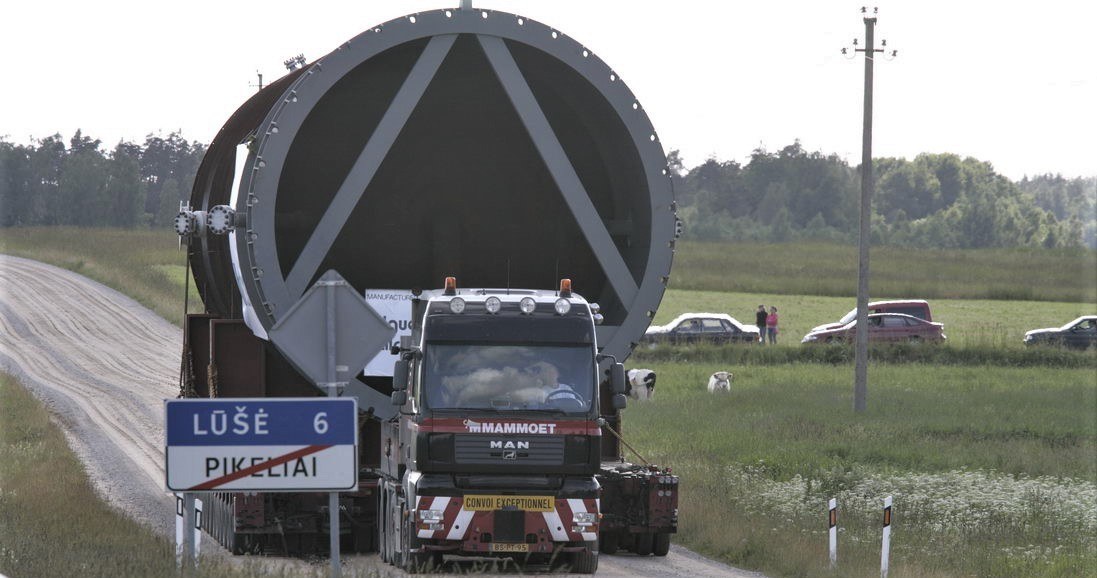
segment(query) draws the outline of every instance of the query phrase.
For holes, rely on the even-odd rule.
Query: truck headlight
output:
[[[587,512],[574,513],[573,520],[574,523],[581,526],[587,526],[592,525],[597,522],[597,513]]]
[[[424,522],[441,522],[443,519],[443,511],[439,510],[419,510],[418,513],[420,520]]]
[[[532,314],[536,307],[536,303],[534,299],[530,297],[524,297],[519,303],[520,311],[524,314]]]
[[[559,315],[565,315],[571,310],[571,303],[567,299],[561,298],[555,302],[554,306],[555,312]]]
[[[485,300],[485,308],[489,314],[495,314],[499,312],[501,308],[501,300],[497,297],[492,296]]]
[[[451,312],[455,314],[461,314],[465,309],[466,303],[462,298],[456,297],[450,301],[449,306]]]

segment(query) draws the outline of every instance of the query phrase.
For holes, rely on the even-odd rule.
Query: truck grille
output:
[[[538,465],[545,466],[562,465],[564,461],[564,436],[519,436],[470,434],[455,436],[455,460],[457,464],[503,464]]]

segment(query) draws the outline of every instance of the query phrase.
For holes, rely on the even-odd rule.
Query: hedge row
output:
[[[917,363],[937,365],[984,365],[1010,367],[1024,367],[1097,368],[1097,350],[1080,351],[1055,347],[1006,348],[987,346],[954,347],[949,345],[912,344],[903,343],[891,345],[875,345],[870,347],[869,358],[872,363]],[[646,362],[715,363],[738,365],[766,365],[792,363],[852,364],[854,360],[854,347],[843,344],[825,344],[798,346],[763,346],[742,344],[722,345],[703,344],[688,346],[661,345],[654,347],[641,345],[634,351],[630,365]]]

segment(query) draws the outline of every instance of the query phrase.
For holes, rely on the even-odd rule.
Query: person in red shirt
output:
[[[778,331],[778,319],[777,308],[771,305],[769,314],[766,318],[766,332],[767,332],[770,344],[776,344],[776,339]]]

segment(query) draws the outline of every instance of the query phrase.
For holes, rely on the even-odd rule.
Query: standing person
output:
[[[765,344],[767,330],[767,326],[766,322],[767,318],[767,314],[764,305],[759,305],[756,314],[756,325],[759,330],[759,343],[763,345]]]
[[[777,308],[771,305],[769,314],[766,318],[765,324],[766,326],[770,344],[775,346],[778,329],[778,319]]]

